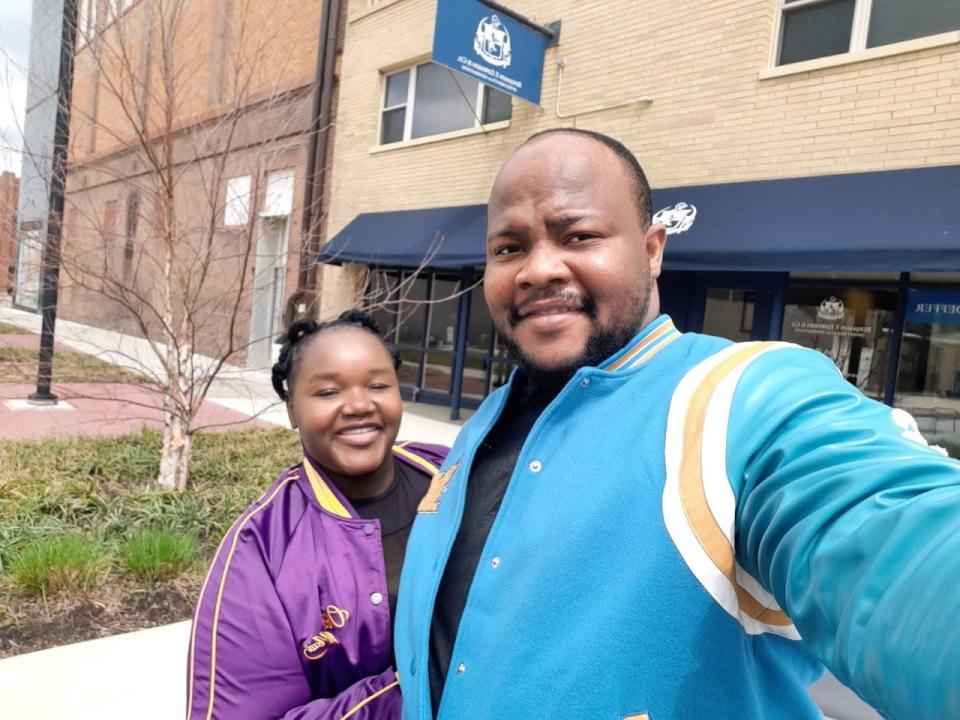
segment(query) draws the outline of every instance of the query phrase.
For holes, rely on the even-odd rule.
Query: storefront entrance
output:
[[[402,363],[399,373],[402,393],[405,399],[451,406],[454,417],[461,407],[474,408],[491,392],[506,382],[513,367],[504,348],[499,342],[483,297],[480,273],[468,268],[461,271],[428,270],[418,273],[396,269],[376,269],[369,273],[363,304],[371,309],[389,343],[400,352]]]

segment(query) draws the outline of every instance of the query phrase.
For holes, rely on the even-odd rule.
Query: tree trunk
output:
[[[163,442],[161,452],[159,470],[157,481],[162,489],[181,491],[185,489],[188,477],[192,445],[192,430],[189,422],[185,421],[180,413],[174,411],[174,407],[165,407],[164,414]],[[171,404],[169,400],[164,405]]]
[[[181,346],[178,353],[173,342],[167,348],[167,366],[175,371],[168,374],[166,391],[164,395],[164,423],[159,471],[157,481],[161,488],[168,490],[183,491],[187,486],[191,453],[194,415],[192,405],[188,401],[190,348]]]

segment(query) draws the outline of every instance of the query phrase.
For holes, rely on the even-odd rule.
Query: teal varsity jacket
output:
[[[440,720],[501,720],[509,718],[672,720],[806,718],[821,716],[806,694],[824,664],[880,711],[894,718],[960,718],[960,464],[925,443],[909,414],[870,400],[843,379],[827,357],[783,343],[732,344],[719,338],[679,333],[663,315],[602,366],[581,368],[539,418],[528,435],[484,549],[464,610],[439,711]],[[505,405],[508,387],[490,396],[464,428],[423,502],[408,547],[397,616],[395,646],[406,719],[429,719],[428,637],[435,596],[459,524],[473,455]]]

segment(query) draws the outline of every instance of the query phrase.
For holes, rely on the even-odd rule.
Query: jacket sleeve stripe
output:
[[[798,637],[790,619],[782,613],[773,598],[738,566],[733,545],[736,505],[734,491],[726,474],[727,421],[736,384],[747,366],[761,354],[782,346],[774,343],[749,343],[733,346],[713,356],[690,371],[679,384],[671,402],[665,447],[667,476],[663,500],[664,519],[670,536],[689,568],[713,598],[751,634],[770,632],[792,638]]]
[[[394,681],[383,688],[372,694],[351,708],[342,716],[341,720],[346,720],[358,712],[370,702],[394,688],[399,686],[399,680]]]

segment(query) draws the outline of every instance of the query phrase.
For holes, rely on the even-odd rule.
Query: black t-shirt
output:
[[[379,497],[363,500],[350,500],[353,506],[361,518],[380,520],[383,552],[387,578],[391,626],[395,617],[398,587],[406,546],[419,503],[428,489],[431,478],[395,458],[395,480],[389,489]]]
[[[429,675],[433,713],[437,713],[460,621],[474,575],[487,538],[498,511],[525,440],[534,423],[559,390],[534,391],[527,388],[522,376],[518,375],[503,413],[476,452],[468,480],[463,518],[437,593],[430,633]]]

